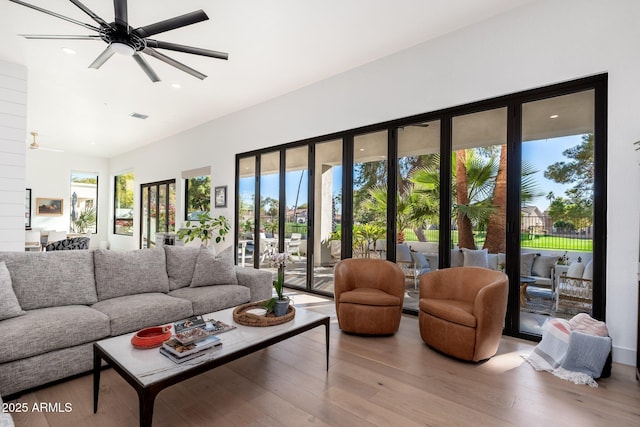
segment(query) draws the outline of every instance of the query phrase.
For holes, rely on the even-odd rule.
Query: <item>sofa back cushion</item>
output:
[[[145,249],[122,252],[98,249],[94,251],[95,275],[97,294],[100,301],[107,299],[123,296],[143,293],[158,292],[169,293],[169,285],[166,264],[164,247],[159,247],[152,249]]]
[[[167,272],[169,281],[169,289],[173,290],[189,286],[191,283],[197,259],[200,252],[200,247],[194,246],[174,246],[168,245],[164,247],[166,255]]]
[[[552,256],[540,255],[535,257],[532,267],[531,274],[534,276],[549,278],[551,278],[551,271],[559,259],[559,256]]]
[[[94,271],[93,254],[89,251],[54,251],[50,252],[0,252],[0,260],[4,261],[10,273],[13,287],[17,298],[23,311],[49,307],[71,305],[90,305],[97,302],[96,285],[94,278]]]

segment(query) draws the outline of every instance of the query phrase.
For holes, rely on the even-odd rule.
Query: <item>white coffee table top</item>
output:
[[[235,326],[237,328],[217,335],[223,343],[222,348],[205,354],[194,359],[178,364],[159,353],[159,348],[147,349],[136,349],[131,344],[132,333],[99,341],[97,345],[106,353],[140,382],[143,387],[156,382],[178,374],[204,362],[242,351],[254,344],[268,340],[327,317],[327,315],[317,313],[297,307],[293,320],[279,325],[264,327],[257,327],[245,326],[235,323],[233,319],[233,308],[231,308],[208,314],[203,316],[204,319],[215,319]]]

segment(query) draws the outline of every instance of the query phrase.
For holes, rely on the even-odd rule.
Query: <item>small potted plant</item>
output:
[[[205,247],[209,245],[209,241],[213,238],[214,232],[217,231],[217,236],[215,236],[215,242],[219,243],[224,240],[230,229],[230,226],[227,218],[222,215],[216,218],[212,218],[209,212],[204,212],[199,214],[194,226],[192,228],[192,221],[186,221],[186,228],[180,229],[177,233],[178,237],[186,242],[185,243],[195,240],[196,238],[200,239],[202,243]]]
[[[273,281],[273,285],[276,292],[276,296],[267,301],[264,306],[269,311],[274,313],[277,318],[288,313],[289,298],[283,295],[284,279],[285,266],[288,256],[286,253],[279,253],[272,256],[270,261],[272,266],[277,267],[277,280]]]

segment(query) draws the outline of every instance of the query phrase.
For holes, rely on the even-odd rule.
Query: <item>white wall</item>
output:
[[[97,248],[101,240],[108,241],[108,226],[110,219],[110,184],[109,163],[107,159],[85,156],[76,154],[26,149],[26,187],[32,189],[32,228],[38,228],[45,230],[70,231],[70,207],[71,189],[70,176],[72,172],[89,172],[98,174],[98,222],[97,233],[91,236],[90,248]],[[36,198],[63,198],[63,216],[37,216],[36,211]],[[24,153],[25,144],[23,140],[21,147]]]
[[[25,67],[0,60],[0,250],[23,251],[25,239],[24,227],[25,215],[25,158],[24,154],[26,126],[27,76],[27,71]]]
[[[392,119],[435,110],[605,72],[609,72],[608,151],[607,321],[614,344],[614,360],[629,364],[635,363],[638,247],[640,204],[638,185],[640,178],[639,154],[634,151],[633,142],[640,139],[640,122],[637,118],[640,78],[640,25],[640,2],[633,0],[602,1],[596,0],[548,0],[534,3],[430,42],[425,43],[259,105],[208,123],[112,160],[112,171],[132,167],[136,174],[136,184],[179,176],[180,171],[210,164],[212,171],[212,185],[229,185],[229,207],[234,205],[234,154]],[[118,239],[116,246],[134,248],[138,241]],[[220,212],[232,218],[234,214],[230,208]]]

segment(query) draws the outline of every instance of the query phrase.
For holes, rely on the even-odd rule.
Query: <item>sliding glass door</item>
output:
[[[141,229],[140,248],[151,248],[156,246],[156,233],[165,232],[175,232],[175,202],[176,197],[175,180],[166,181],[144,184],[141,185],[141,196],[142,200],[141,209]]]

